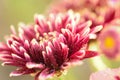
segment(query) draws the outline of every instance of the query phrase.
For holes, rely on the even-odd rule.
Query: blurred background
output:
[[[4,37],[5,35],[9,35],[10,33],[10,25],[14,25],[17,30],[17,26],[19,22],[24,22],[25,24],[34,23],[34,14],[38,13],[40,14],[44,14],[47,8],[49,8],[49,6],[52,0],[0,0],[0,41],[4,41]],[[64,80],[89,80],[89,76],[91,72],[91,70],[87,62],[89,61],[85,60],[83,65],[74,67],[68,70],[68,73]],[[34,78],[28,75],[24,76],[16,77],[9,77],[9,73],[15,69],[15,67],[8,66],[2,67],[0,64],[0,79],[3,80],[34,80]]]

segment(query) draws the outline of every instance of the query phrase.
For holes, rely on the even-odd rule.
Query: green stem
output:
[[[91,58],[90,61],[91,65],[97,70],[102,70],[108,68],[108,66],[103,60],[101,57],[102,56],[96,56],[98,57]],[[89,50],[91,50],[95,51],[100,52],[99,49],[97,41],[95,40],[96,41],[91,41],[89,45]]]
[[[91,65],[97,70],[100,71],[98,70],[103,70],[109,67],[103,62],[103,58],[102,60],[100,56],[96,56],[98,57],[95,57],[91,59],[90,60]]]

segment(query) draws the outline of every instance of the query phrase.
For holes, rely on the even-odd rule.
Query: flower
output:
[[[119,44],[120,46],[120,40],[119,42],[120,38],[120,35],[119,37],[120,33],[120,23],[119,25],[120,20],[118,20],[120,19],[116,20],[110,23],[105,25],[106,26],[101,32],[98,39],[99,44],[100,48],[100,49],[102,52],[103,53],[109,58],[114,59],[118,59],[118,58],[120,55],[120,51],[119,46],[120,48]]]
[[[119,76],[120,72],[120,68],[115,68],[117,69],[108,69],[101,71],[96,72],[91,74],[90,79],[91,80],[120,80],[120,74]]]
[[[119,15],[119,9],[120,9],[119,5],[120,1],[118,0],[119,1],[105,0],[93,0],[95,1],[91,0],[68,0],[70,1],[66,0],[60,0],[57,4],[57,2],[52,4],[50,9],[49,12],[55,12],[53,13],[61,12],[65,12],[70,9],[74,10],[75,12],[79,12],[81,16],[81,17],[84,21],[91,20],[92,20],[93,24],[92,23],[91,27],[97,26],[95,25],[101,25],[102,23],[102,25],[106,23],[108,23],[113,20],[113,19],[118,17]],[[114,5],[112,4],[114,1]]]
[[[51,13],[48,17],[49,18],[44,18],[44,16],[40,15],[35,15],[35,24],[31,25],[26,25],[22,24],[20,25],[18,35],[16,33],[13,27],[10,29],[12,29],[12,33],[10,37],[7,39],[7,43],[0,43],[0,60],[4,61],[3,62],[2,65],[10,65],[15,66],[18,68],[16,70],[11,73],[10,72],[10,76],[17,76],[27,74],[35,74],[35,80],[46,80],[46,79],[56,75],[58,76],[62,74],[64,70],[66,70],[69,66],[81,63],[81,62],[83,59],[93,57],[97,55],[97,52],[87,50],[87,46],[88,42],[91,37],[92,36],[102,28],[99,26],[92,29],[90,29],[91,23],[92,25],[91,21],[88,21],[84,23],[81,23],[80,19],[80,15],[78,13],[74,14],[73,11],[69,11],[65,14],[60,14],[62,13],[55,14]]]

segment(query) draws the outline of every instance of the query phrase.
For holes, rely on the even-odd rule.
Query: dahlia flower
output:
[[[106,26],[101,32],[98,39],[99,44],[100,48],[100,49],[102,52],[103,53],[109,58],[116,59],[118,59],[120,56],[120,48],[119,50],[120,44],[120,20],[116,20],[110,23],[105,25]]]
[[[92,26],[93,27],[97,25],[104,24],[109,22],[113,20],[113,19],[118,17],[118,15],[120,19],[119,12],[120,14],[120,1],[118,0],[61,0],[58,2],[56,2],[52,4],[50,9],[49,12],[54,12],[56,13],[61,12],[65,12],[70,9],[75,10],[73,11],[78,12],[80,13],[82,18],[84,21],[88,20],[92,20],[93,23]]]
[[[118,69],[108,69],[101,71],[96,72],[91,74],[90,79],[91,80],[120,80],[120,74],[119,76],[120,72],[120,68],[116,68]]]
[[[91,21],[86,21],[85,23],[81,23],[80,19],[80,15],[78,13],[74,13],[71,11],[69,11],[65,14],[60,14],[62,13],[55,14],[51,13],[46,19],[44,16],[40,15],[35,15],[35,23],[32,25],[27,25],[21,24],[18,31],[18,33],[17,35],[13,27],[11,28],[12,32],[11,36],[8,38],[6,43],[2,42],[0,44],[0,60],[4,61],[3,62],[2,65],[10,65],[15,66],[18,68],[16,70],[10,73],[10,76],[18,76],[26,74],[34,74],[35,76],[35,80],[45,80],[53,76],[59,76],[69,67],[76,64],[80,64],[83,59],[93,57],[97,55],[97,53],[96,52],[87,50],[87,45],[90,38],[95,35],[95,33],[99,31],[101,28],[100,26],[90,29],[91,23],[92,25]]]

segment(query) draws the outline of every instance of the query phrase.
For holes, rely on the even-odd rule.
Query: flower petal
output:
[[[53,75],[54,77],[54,70],[49,70],[51,69],[47,68],[45,69],[41,72],[39,73],[35,76],[35,80],[45,80],[52,77]]]
[[[70,56],[70,59],[78,59],[78,60],[82,59],[85,55],[85,51],[83,50],[81,50],[76,52]]]
[[[90,58],[98,55],[99,54],[95,51],[86,51],[85,55],[83,59],[86,58]]]
[[[18,69],[10,73],[10,77],[14,76],[18,76],[26,74],[29,74],[34,72],[36,71],[32,69],[22,68],[18,68]]]
[[[108,69],[97,72],[91,74],[90,79],[91,80],[120,80],[120,75],[119,77],[120,69],[120,68],[115,68],[117,69]]]
[[[26,67],[30,69],[35,68],[43,69],[45,66],[43,64],[39,64],[31,62],[27,62],[26,65]]]

